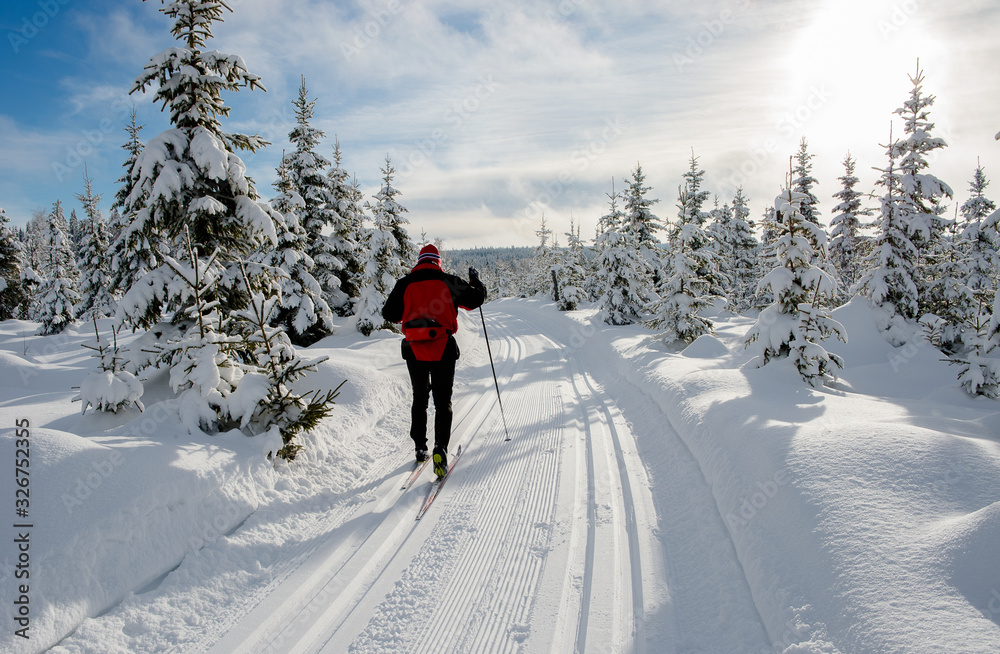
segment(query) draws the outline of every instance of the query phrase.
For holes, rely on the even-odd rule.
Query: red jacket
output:
[[[477,308],[486,300],[486,289],[478,278],[467,282],[459,277],[445,272],[435,262],[425,262],[418,265],[407,275],[398,281],[390,293],[382,310],[382,316],[389,322],[402,323],[403,332],[415,358],[421,361],[440,361],[446,354],[446,348],[453,334],[458,330],[457,311],[458,307],[469,310]],[[453,356],[457,357],[457,347],[455,347]]]

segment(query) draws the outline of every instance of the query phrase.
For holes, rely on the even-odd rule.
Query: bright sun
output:
[[[887,131],[892,111],[903,103],[911,87],[908,76],[915,72],[918,58],[922,58],[922,65],[934,60],[940,48],[924,27],[917,0],[826,0],[815,11],[811,21],[790,43],[785,62],[787,72],[786,101],[794,104],[808,102],[811,109],[809,124],[802,124],[802,132],[817,134],[835,130],[840,133],[873,124],[873,114],[884,113],[883,133]],[[884,140],[887,133],[874,135]]]

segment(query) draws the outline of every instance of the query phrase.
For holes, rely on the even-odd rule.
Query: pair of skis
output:
[[[434,480],[429,488],[428,493],[417,514],[414,520],[419,520],[424,515],[436,498],[462,453],[462,447],[461,444],[449,463],[447,471],[445,475]],[[418,465],[403,484],[400,490],[406,490],[412,485],[431,461],[431,456],[428,459]]]

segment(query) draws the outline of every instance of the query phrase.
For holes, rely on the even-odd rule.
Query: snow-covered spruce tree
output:
[[[395,331],[395,326],[385,321],[381,314],[381,310],[390,291],[405,271],[404,264],[399,258],[398,247],[391,222],[395,218],[392,214],[377,207],[372,216],[372,226],[364,231],[362,243],[362,250],[367,256],[360,281],[360,290],[355,315],[355,322],[357,330],[366,336],[379,329],[387,329]]]
[[[1000,399],[1000,291],[997,291],[993,303],[992,313],[986,321],[985,316],[978,317],[976,328],[973,333],[967,336],[969,346],[963,354],[955,355],[949,359],[949,363],[959,365],[958,380],[963,389],[971,395],[981,395],[994,399]]]
[[[335,252],[344,265],[337,273],[340,281],[340,288],[352,301],[340,306],[331,307],[339,315],[351,315],[354,309],[353,301],[358,295],[359,289],[358,284],[363,268],[363,264],[360,258],[360,238],[363,228],[363,208],[361,202],[362,196],[356,184],[349,180],[350,176],[343,166],[339,139],[335,139],[332,164],[327,174],[329,181],[333,208],[336,212],[337,218],[328,237]]]
[[[43,263],[40,273],[43,280],[38,292],[39,299],[35,319],[41,323],[39,333],[43,335],[59,333],[75,320],[76,316],[75,308],[80,299],[77,289],[79,276],[77,271],[69,237],[67,236],[68,224],[62,213],[61,202],[57,200],[49,217],[43,243]]]
[[[253,367],[249,365],[238,386],[228,398],[228,410],[232,419],[240,421],[240,428],[258,434],[277,432],[283,445],[276,453],[278,457],[293,460],[302,447],[293,441],[299,433],[313,428],[330,413],[342,383],[335,389],[326,391],[316,390],[307,395],[300,395],[290,388],[293,383],[310,372],[314,372],[327,357],[305,361],[297,355],[286,333],[280,329],[270,326],[268,317],[275,312],[278,298],[254,289],[244,269],[244,285],[251,297],[247,308],[234,312],[234,318],[241,320],[249,328],[245,335],[244,346],[252,350]]]
[[[871,216],[871,211],[861,206],[864,194],[854,189],[859,180],[855,175],[856,160],[848,152],[843,161],[845,172],[839,179],[844,187],[832,196],[840,202],[833,209],[834,216],[831,220],[831,231],[830,254],[831,260],[837,270],[846,290],[852,289],[860,278],[862,267],[862,260],[865,254],[865,239],[862,233],[861,216]]]
[[[645,177],[640,164],[638,163],[621,195],[624,202],[624,214],[621,229],[626,242],[645,263],[646,273],[639,269],[632,271],[643,275],[635,282],[646,289],[644,294],[652,297],[653,289],[662,275],[663,266],[657,233],[665,228],[659,219],[649,208],[659,200],[646,197],[651,188],[644,185]]]
[[[774,206],[772,205],[766,207],[761,218],[761,227],[762,231],[761,242],[755,268],[754,296],[751,302],[752,307],[761,310],[773,303],[774,299],[769,286],[761,285],[760,281],[776,266],[776,251],[777,241],[780,235],[780,228]]]
[[[579,305],[587,300],[587,294],[584,288],[586,284],[587,270],[587,261],[584,249],[584,245],[580,237],[580,228],[571,217],[570,230],[566,233],[567,241],[567,247],[560,254],[560,261],[558,271],[560,294],[558,302],[558,309],[565,311],[575,310]]]
[[[702,225],[698,211],[692,209],[691,183],[679,188],[678,221],[671,228],[668,272],[656,289],[657,298],[650,307],[651,319],[646,322],[647,326],[661,332],[659,336],[666,344],[680,341],[690,343],[703,334],[711,333],[713,328],[710,320],[699,315],[699,311],[710,305],[715,296],[711,294],[712,280],[720,278],[716,256],[712,249],[709,235]]]
[[[372,197],[377,201],[374,205],[366,203],[366,208],[371,212],[374,222],[390,232],[393,240],[393,252],[395,259],[398,263],[396,268],[389,271],[394,277],[399,278],[408,271],[407,266],[416,262],[417,249],[410,238],[405,226],[410,221],[403,215],[409,211],[395,200],[401,192],[391,185],[396,171],[391,162],[391,158],[387,155],[385,161],[385,167],[380,169],[383,175],[381,187],[379,193]]]
[[[885,189],[875,226],[877,230],[872,254],[866,264],[866,269],[856,287],[856,292],[868,298],[874,308],[879,309],[879,327],[893,345],[904,345],[908,336],[905,322],[918,318],[918,290],[914,280],[918,259],[917,249],[910,238],[910,227],[914,210],[901,193],[901,172],[896,166],[898,148],[890,132],[890,143],[886,147],[890,164],[884,169],[878,169],[882,174],[877,184]]]
[[[93,192],[92,180],[85,170],[84,179],[84,192],[76,196],[83,206],[85,217],[83,222],[81,239],[77,263],[80,271],[80,300],[77,310],[77,315],[80,319],[87,320],[96,317],[105,317],[114,315],[117,306],[117,302],[111,291],[111,263],[108,254],[111,239],[107,225],[99,208],[100,196]]]
[[[801,204],[801,212],[805,219],[815,224],[819,224],[820,211],[818,207],[819,201],[812,191],[813,187],[817,184],[817,180],[812,176],[812,165],[811,161],[813,157],[808,151],[808,143],[805,137],[801,137],[799,148],[795,155],[795,164],[793,172],[792,190],[803,195],[804,199]]]
[[[111,343],[102,337],[98,328],[96,315],[92,317],[96,339],[95,347],[84,343],[84,347],[93,351],[92,356],[98,360],[98,370],[88,374],[82,381],[79,394],[74,400],[81,400],[83,415],[91,406],[96,411],[115,413],[134,406],[143,411],[144,407],[140,399],[144,391],[143,384],[130,372],[123,369],[124,359],[117,342],[117,335],[122,326],[112,329]]]
[[[527,288],[524,296],[533,296],[537,294],[542,294],[554,301],[558,300],[558,289],[554,284],[553,273],[557,266],[557,259],[554,247],[549,241],[553,233],[547,223],[544,213],[541,214],[539,225],[539,229],[534,232],[540,241],[536,248],[531,262],[532,266],[531,277],[528,290]]]
[[[333,315],[324,297],[323,289],[312,273],[315,269],[313,260],[307,253],[308,237],[298,220],[305,203],[300,195],[296,193],[288,174],[287,160],[278,168],[278,180],[275,185],[281,193],[271,201],[275,212],[275,225],[277,236],[277,246],[254,255],[253,260],[280,272],[278,283],[280,287],[279,301],[270,319],[272,325],[281,325],[294,343],[305,347],[333,332]]]
[[[348,294],[341,286],[342,275],[346,265],[343,221],[337,210],[337,200],[332,191],[331,182],[325,172],[332,163],[315,151],[325,133],[311,126],[310,121],[313,117],[316,101],[309,99],[304,77],[301,81],[297,98],[292,103],[295,108],[296,124],[288,136],[295,150],[283,156],[282,162],[288,181],[288,191],[301,199],[287,210],[294,213],[306,236],[305,251],[314,263],[312,275],[323,289],[323,296],[330,307],[337,307],[339,313],[344,314],[350,302]]]
[[[600,293],[597,303],[604,322],[613,325],[633,324],[640,321],[651,298],[648,284],[641,281],[651,279],[651,272],[647,260],[640,255],[626,230],[625,217],[618,205],[620,193],[616,192],[612,180],[612,193],[606,194],[609,199],[609,212],[600,219],[595,244],[595,275]]]
[[[133,85],[132,93],[155,87],[154,98],[170,111],[171,128],[146,143],[135,164],[133,188],[125,202],[131,230],[151,245],[161,238],[172,252],[186,257],[183,241],[188,233],[197,252],[217,253],[215,260],[226,272],[214,289],[211,301],[219,303],[219,313],[225,317],[248,300],[239,278],[238,263],[266,242],[276,243],[274,225],[266,207],[259,203],[257,193],[236,150],[253,151],[266,144],[260,137],[223,132],[219,119],[230,112],[221,99],[222,91],[262,88],[259,77],[249,72],[241,56],[202,51],[215,23],[229,7],[225,3],[178,0],[160,9],[174,22],[171,32],[182,43],[153,57]],[[149,328],[166,312],[172,320],[183,320],[192,300],[191,294],[177,291],[183,287],[171,265],[161,265],[133,284],[119,306],[118,318],[134,327]]]
[[[790,358],[803,378],[810,386],[817,388],[836,375],[836,371],[843,368],[843,359],[821,347],[820,342],[833,335],[846,342],[847,336],[843,326],[833,319],[821,303],[824,297],[836,293],[837,283],[832,276],[812,263],[817,257],[816,250],[826,249],[826,234],[819,226],[807,220],[801,212],[802,203],[808,199],[806,195],[793,191],[790,183],[788,190],[776,198],[775,209],[782,232],[776,243],[777,266],[759,283],[770,286],[775,302],[762,311],[756,323],[747,334],[746,345],[758,343],[757,366],[763,366],[773,359]]]
[[[738,187],[734,196],[732,228],[727,237],[733,252],[733,259],[730,270],[733,280],[730,307],[735,312],[743,312],[752,306],[757,280],[757,269],[761,246],[754,233],[754,224],[749,218],[748,199],[744,196],[742,187]]]
[[[22,253],[21,245],[8,227],[9,220],[4,209],[0,207],[0,322],[19,316],[21,307],[27,298],[21,279],[22,269],[21,257]]]
[[[905,137],[895,144],[900,171],[900,203],[908,209],[907,234],[917,250],[918,257],[913,279],[917,288],[918,309],[920,314],[931,313],[951,322],[951,292],[942,280],[944,273],[943,268],[949,265],[942,248],[948,221],[944,216],[943,199],[953,197],[952,189],[938,178],[926,172],[929,165],[927,158],[931,153],[947,146],[943,139],[930,135],[935,123],[929,122],[929,109],[936,97],[923,94],[922,86],[924,78],[918,63],[916,74],[909,77],[913,86],[908,100],[895,113],[903,117]]]
[[[144,198],[141,191],[131,200],[133,192],[140,183],[142,171],[135,165],[144,147],[139,134],[143,126],[137,123],[134,107],[130,114],[130,121],[125,128],[128,138],[122,147],[127,153],[122,176],[117,180],[118,188],[112,208],[118,218],[111,221],[110,226],[114,239],[110,248],[110,267],[111,271],[110,290],[115,297],[123,297],[131,286],[149,272],[162,264],[162,257],[168,250],[165,235],[146,222],[152,217],[149,211],[141,211]]]
[[[977,165],[973,179],[970,184],[971,197],[960,208],[963,221],[960,233],[961,248],[968,261],[968,286],[976,296],[979,303],[987,305],[997,287],[997,276],[1000,271],[1000,234],[997,229],[1000,215],[994,202],[984,195],[989,182],[981,165]]]

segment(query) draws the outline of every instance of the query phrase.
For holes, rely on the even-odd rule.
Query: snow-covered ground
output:
[[[73,388],[93,367],[85,348],[93,332],[81,326],[55,337],[33,337],[35,324],[0,322],[0,495],[7,504],[0,548],[0,650],[7,652],[495,652],[936,652],[1000,652],[1000,403],[967,397],[938,353],[927,344],[892,348],[878,335],[866,305],[857,300],[835,312],[851,342],[828,344],[847,361],[841,381],[822,390],[808,388],[788,364],[743,369],[751,354],[741,347],[750,319],[719,315],[716,337],[703,337],[681,352],[667,349],[642,327],[606,327],[590,309],[564,314],[540,300],[501,300],[484,307],[512,441],[505,438],[478,315],[463,315],[452,448],[466,451],[436,503],[420,522],[413,518],[430,482],[430,472],[405,493],[399,487],[411,468],[407,381],[395,335],[360,336],[347,326],[305,352],[331,357],[308,382],[328,389],[347,379],[332,417],[308,438],[298,461],[273,468],[261,457],[263,442],[233,434],[191,437],[180,425],[163,378],[147,382],[142,414],[80,416]],[[30,515],[17,517],[16,460],[30,459]],[[15,635],[26,606],[29,641]]]

